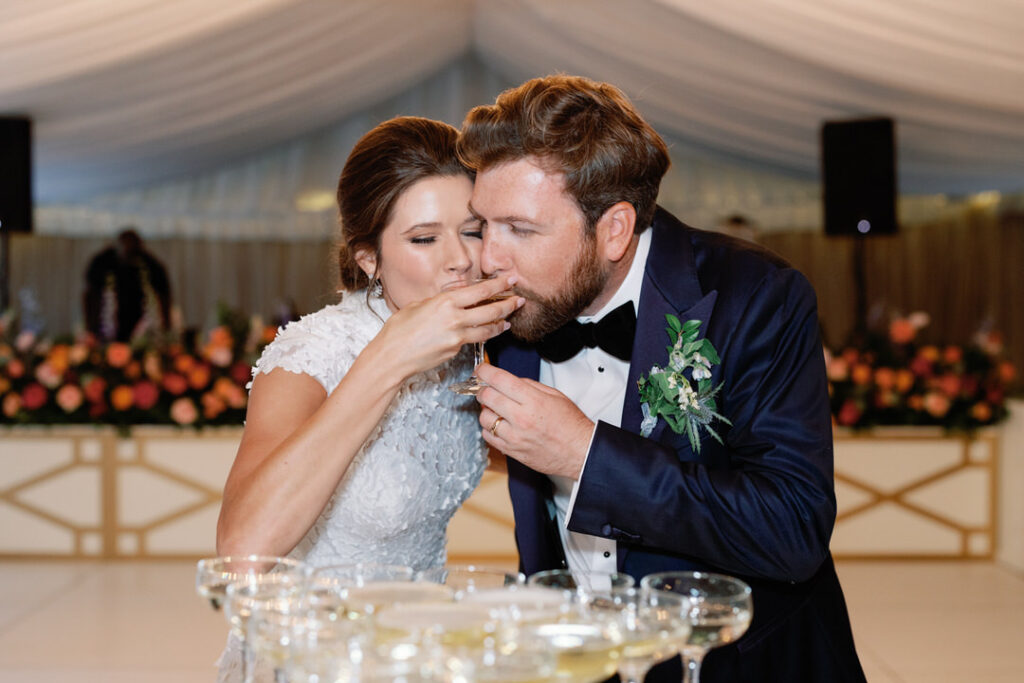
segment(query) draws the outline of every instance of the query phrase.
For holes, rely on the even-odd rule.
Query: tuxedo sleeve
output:
[[[793,583],[811,578],[829,553],[828,546],[836,511],[833,484],[831,422],[815,297],[807,280],[796,270],[783,269],[771,272],[749,292],[738,294],[735,319],[725,314],[718,320],[729,328],[714,339],[722,360],[716,382],[723,382],[718,407],[733,424],[723,434],[724,446],[705,436],[700,455],[693,452],[687,440],[665,428],[659,442],[602,422],[597,425],[582,475],[569,528],[574,531],[606,537],[644,549],[687,557],[727,572]]]

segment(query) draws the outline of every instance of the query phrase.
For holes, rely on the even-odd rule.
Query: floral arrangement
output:
[[[676,433],[685,433],[694,451],[699,453],[701,448],[700,434],[702,430],[721,443],[721,438],[711,426],[712,421],[719,420],[727,424],[732,424],[716,411],[715,397],[722,385],[711,386],[711,366],[721,363],[719,357],[712,343],[706,338],[698,339],[701,320],[690,320],[683,324],[674,315],[666,315],[667,328],[670,344],[667,348],[668,362],[666,369],[655,365],[647,376],[641,376],[638,382],[643,418],[640,435],[649,436],[661,416]]]
[[[836,425],[858,429],[879,425],[929,425],[964,431],[995,424],[1006,417],[1005,399],[1016,378],[1016,368],[1003,357],[1002,337],[993,330],[979,331],[968,345],[923,344],[918,341],[918,332],[929,323],[928,314],[918,312],[906,317],[894,317],[884,334],[874,333],[859,348],[849,347],[833,352],[826,349],[826,361],[833,420]]]
[[[277,329],[263,326],[258,320],[248,321],[222,306],[219,325],[198,342],[187,344],[174,336],[164,340],[151,337],[128,342],[99,343],[90,335],[51,339],[40,336],[30,330],[16,331],[12,313],[0,317],[0,425],[110,424],[124,431],[137,424],[175,425],[196,427],[243,424],[251,367],[262,348],[274,338]]]

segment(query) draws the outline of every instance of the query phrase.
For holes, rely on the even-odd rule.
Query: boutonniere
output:
[[[667,367],[653,366],[648,376],[641,376],[638,383],[642,411],[641,436],[648,437],[661,416],[676,433],[686,433],[694,452],[700,453],[700,430],[704,430],[721,444],[722,440],[710,424],[716,419],[730,425],[730,421],[716,411],[715,397],[723,384],[713,387],[710,380],[712,367],[721,361],[710,339],[698,339],[701,320],[690,320],[683,324],[674,315],[666,315],[668,336],[672,344],[667,347],[668,361]]]

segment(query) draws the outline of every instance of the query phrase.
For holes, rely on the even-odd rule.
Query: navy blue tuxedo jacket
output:
[[[657,571],[692,569],[720,572],[743,578],[753,587],[754,620],[746,635],[734,644],[710,652],[700,676],[705,683],[749,681],[863,681],[842,592],[830,557],[829,542],[835,518],[831,421],[814,290],[800,273],[767,251],[716,233],[693,230],[659,207],[654,221],[651,247],[645,269],[621,428],[598,422],[569,523],[570,530],[617,540],[618,569],[639,578]],[[722,362],[712,369],[712,382],[723,385],[718,398],[719,411],[733,423],[715,425],[725,445],[705,436],[698,455],[684,435],[674,433],[662,419],[648,439],[639,435],[642,414],[635,383],[642,373],[667,362],[666,314],[703,321],[701,332],[713,342]],[[554,515],[551,480],[510,458],[507,466],[521,568],[527,574],[565,565]],[[534,349],[506,334],[489,344],[492,362],[516,375],[537,379],[540,360]],[[652,669],[647,681],[679,681],[679,659]]]

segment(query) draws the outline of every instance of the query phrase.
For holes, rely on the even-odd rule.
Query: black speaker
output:
[[[30,232],[32,228],[32,180],[31,125],[29,119],[21,117],[0,117],[0,229],[10,232]]]
[[[853,120],[824,122],[821,133],[824,224],[826,235],[861,235],[893,234],[897,231],[896,210],[896,162],[894,138],[894,121],[890,118],[870,118]]]

